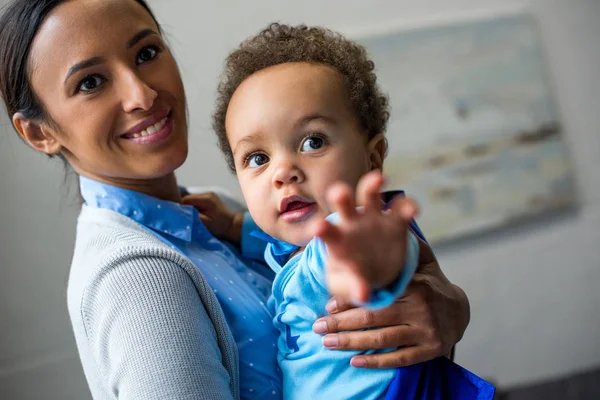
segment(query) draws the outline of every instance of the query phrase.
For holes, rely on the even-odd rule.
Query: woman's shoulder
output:
[[[135,221],[117,212],[108,209],[92,207],[84,205],[81,210],[77,223],[76,242],[76,251],[79,245],[83,245],[86,249],[91,245],[91,249],[100,250],[106,247],[114,244],[129,245],[140,243],[155,242],[155,244],[164,244],[144,227]]]
[[[78,219],[75,247],[72,260],[68,285],[68,293],[69,303],[81,304],[81,299],[94,291],[97,286],[107,282],[106,277],[110,277],[109,282],[121,282],[139,278],[138,274],[160,274],[152,277],[156,282],[170,287],[174,285],[173,279],[181,280],[182,276],[203,292],[209,292],[206,282],[199,272],[188,259],[166,244],[140,224],[114,211],[84,206]]]
[[[146,253],[150,258],[162,253],[169,253],[170,248],[140,224],[112,210],[90,207],[83,205],[77,224],[75,245],[71,269],[71,273],[76,272],[82,269],[89,273],[102,265],[118,263],[120,259],[129,255]]]
[[[136,222],[112,211],[84,207],[78,221],[76,242],[67,291],[68,311],[84,369],[100,392],[115,386],[114,375],[123,387],[141,387],[140,391],[161,393],[175,385],[178,391],[184,385],[208,388],[215,386],[223,393],[237,393],[238,388],[236,347],[224,315],[212,290],[198,270],[190,261]],[[204,365],[211,365],[214,373],[209,381],[203,371]],[[165,376],[169,377],[168,387],[158,384]]]

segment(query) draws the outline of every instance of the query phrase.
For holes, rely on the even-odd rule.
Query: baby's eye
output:
[[[316,136],[310,136],[304,140],[301,146],[301,151],[303,152],[307,152],[314,151],[319,149],[325,145],[325,141],[322,137]]]
[[[269,160],[267,156],[263,154],[254,154],[250,156],[247,158],[248,167],[252,168],[256,168],[261,166],[267,163]]]

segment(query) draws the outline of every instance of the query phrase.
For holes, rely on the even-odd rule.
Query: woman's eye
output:
[[[269,160],[267,156],[263,154],[253,154],[255,155],[251,155],[248,159],[248,167],[252,168],[256,168],[261,166],[267,163]]]
[[[138,54],[136,62],[137,65],[143,64],[156,58],[159,52],[159,49],[155,46],[147,46],[143,48],[142,48]]]
[[[78,86],[77,91],[80,92],[87,93],[91,92],[95,90],[105,82],[105,78],[97,75],[93,75],[87,77],[82,80]]]
[[[312,136],[306,139],[305,139],[301,146],[301,151],[303,152],[307,152],[314,151],[319,149],[325,145],[325,141],[323,138],[316,136]]]

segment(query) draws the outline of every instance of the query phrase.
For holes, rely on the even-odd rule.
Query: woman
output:
[[[281,398],[281,380],[276,363],[274,343],[276,336],[265,305],[270,283],[258,265],[246,266],[232,247],[210,235],[193,208],[181,204],[182,197],[173,173],[188,157],[185,95],[177,64],[161,36],[160,27],[144,0],[15,0],[0,18],[0,90],[17,132],[33,148],[48,155],[61,157],[80,175],[81,192],[85,202],[78,221],[77,236],[68,289],[69,310],[83,367],[94,399],[154,399]],[[333,313],[315,322],[314,331],[325,335],[327,346],[335,350],[402,347],[397,351],[354,359],[353,366],[371,368],[404,366],[446,354],[461,337],[469,321],[469,307],[465,294],[445,278],[428,248],[423,248],[419,271],[403,300],[377,313],[331,300],[329,311]],[[236,242],[240,233],[225,231],[221,238]],[[253,252],[252,243],[241,243],[242,255]],[[241,229],[250,229],[252,222],[247,219]]]

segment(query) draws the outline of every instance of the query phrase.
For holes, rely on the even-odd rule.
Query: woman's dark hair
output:
[[[246,40],[226,58],[225,69],[218,87],[216,109],[213,115],[213,128],[217,134],[219,145],[231,170],[236,172],[231,148],[228,141],[225,126],[226,113],[231,99],[238,86],[246,79],[258,71],[280,64],[296,62],[305,62],[326,65],[336,70],[344,79],[348,92],[351,107],[362,129],[367,132],[369,138],[385,133],[387,122],[389,118],[388,99],[380,90],[374,70],[374,63],[369,57],[365,48],[339,34],[327,29],[302,25],[294,26],[273,23],[256,35]]]
[[[10,119],[16,113],[20,113],[28,119],[48,120],[43,106],[36,97],[29,80],[28,61],[31,45],[40,26],[48,15],[66,0],[15,0],[5,7],[0,18],[0,92],[6,106],[6,110]],[[134,0],[148,11],[160,30],[160,26],[145,0]]]

